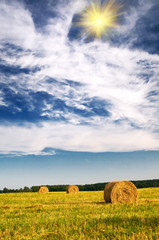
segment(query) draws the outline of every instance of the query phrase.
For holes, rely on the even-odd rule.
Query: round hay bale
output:
[[[47,187],[43,186],[41,186],[38,192],[41,193],[48,193],[49,191],[49,189]]]
[[[67,193],[70,194],[74,194],[79,192],[79,188],[78,187],[74,185],[71,185],[67,187]]]
[[[137,200],[137,189],[133,183],[128,181],[113,181],[115,182],[111,182],[106,185],[104,191],[104,198],[106,203],[135,203]]]
[[[111,203],[111,193],[113,186],[119,181],[112,181],[114,182],[109,182],[109,183],[105,185],[104,194],[104,199],[106,203]]]

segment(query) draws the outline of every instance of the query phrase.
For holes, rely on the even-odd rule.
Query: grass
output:
[[[80,192],[75,195],[69,195],[65,193],[47,193],[43,194],[35,193],[20,193],[0,194],[0,239],[15,240],[33,239],[68,240],[87,240],[92,239],[96,240],[100,239],[107,240],[159,240],[159,188],[151,188],[147,189],[138,189],[139,196],[138,203],[134,204],[125,204],[119,205],[105,204],[102,191],[96,192]]]

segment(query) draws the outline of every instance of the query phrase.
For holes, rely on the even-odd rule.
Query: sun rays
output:
[[[121,12],[121,6],[117,5],[118,4],[114,0],[110,0],[106,2],[104,1],[102,4],[101,0],[97,0],[95,1],[91,1],[91,2],[87,8],[83,11],[79,17],[77,23],[76,21],[76,26],[82,27],[82,34],[86,34],[89,36],[93,36],[97,38],[101,38],[103,35],[107,35],[110,29],[116,27],[119,23],[119,17],[122,13]]]

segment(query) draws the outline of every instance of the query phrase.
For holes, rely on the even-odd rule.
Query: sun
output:
[[[95,0],[97,1],[91,1],[90,5],[81,13],[78,20],[75,24],[78,26],[82,27],[84,33],[85,33],[90,36],[94,36],[98,38],[99,38],[108,33],[110,29],[116,27],[119,23],[118,24],[119,16],[122,14],[120,10],[121,10],[121,6],[117,5],[115,1],[116,0],[110,0],[106,2],[106,1],[102,3],[100,0]]]

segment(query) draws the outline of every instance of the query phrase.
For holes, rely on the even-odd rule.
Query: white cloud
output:
[[[18,45],[25,48],[30,48],[35,45],[35,31],[34,24],[29,11],[25,9],[23,5],[15,1],[10,2],[4,1],[2,0],[0,4],[0,22],[1,26],[0,31],[0,39],[2,42],[6,42]]]
[[[124,11],[123,10],[123,14],[125,19],[125,24],[121,26],[118,27],[117,30],[120,33],[118,34],[122,34],[126,37],[130,35],[130,33],[133,41],[136,36],[133,36],[133,29],[136,27],[137,21],[145,15],[147,14],[147,13],[155,3],[152,1],[142,0],[144,1],[138,1],[138,5],[137,7],[135,6],[131,7],[128,12]],[[128,45],[130,45],[131,41],[130,42]],[[123,7],[124,9],[124,6]]]
[[[42,127],[33,126],[29,128],[19,127],[14,126],[10,127],[0,127],[0,134],[4,137],[0,139],[1,150],[1,154],[4,153],[16,151],[19,152],[23,152],[23,155],[27,154],[41,154],[41,150],[45,148],[46,146],[52,148],[52,147],[57,148],[74,151],[89,151],[93,152],[112,151],[130,151],[146,149],[147,150],[159,150],[159,139],[157,139],[157,135],[155,135],[148,131],[144,130],[137,130],[132,128],[126,124],[122,124],[119,126],[113,125],[110,123],[103,122],[102,126],[95,127],[89,126],[81,126],[69,124],[61,123],[44,123]]]
[[[49,151],[50,152],[38,151],[34,151],[36,150],[31,151],[31,148],[29,152],[25,152],[23,148],[23,151],[14,151],[8,150],[4,151],[0,151],[0,154],[2,154],[2,156],[0,156],[0,158],[1,158],[5,157],[3,155],[5,155],[7,157],[18,157],[31,155],[38,156],[52,156],[56,154],[57,153],[53,150]]]
[[[38,32],[34,25],[30,12],[21,4],[7,4],[3,2],[0,3],[0,19],[2,27],[0,30],[0,38],[1,42],[9,42],[27,49],[31,49],[31,52],[24,52],[12,58],[2,54],[2,57],[9,65],[32,68],[36,66],[41,67],[41,70],[30,75],[22,74],[18,76],[14,76],[4,80],[11,82],[16,81],[17,85],[36,91],[45,91],[65,101],[69,107],[73,105],[80,109],[86,108],[83,104],[85,95],[90,98],[97,97],[112,103],[109,109],[111,116],[106,119],[100,116],[85,119],[91,126],[82,126],[76,125],[84,120],[83,118],[71,113],[63,113],[69,120],[69,124],[63,123],[45,123],[39,128],[33,125],[29,128],[21,127],[1,127],[0,132],[4,137],[2,142],[0,142],[1,152],[12,151],[32,152],[36,151],[39,152],[46,147],[60,148],[70,150],[93,151],[127,151],[145,149],[159,149],[159,139],[154,132],[159,128],[159,103],[158,96],[153,96],[153,102],[146,97],[150,92],[155,90],[159,91],[158,81],[159,75],[159,56],[150,54],[139,50],[133,51],[126,47],[118,47],[113,46],[107,42],[94,41],[86,44],[81,41],[74,41],[70,42],[67,35],[71,26],[71,21],[73,16],[78,10],[79,3],[82,8],[86,2],[75,1],[70,5],[64,7],[58,6],[61,16],[57,18],[50,19],[43,32]],[[73,88],[69,85],[65,86],[50,84],[45,80],[52,77],[62,83],[67,79],[83,84],[78,88]],[[148,63],[153,73],[147,83],[141,74],[149,74],[150,69],[146,68],[144,62]],[[137,13],[133,13],[128,18],[138,19]],[[120,125],[115,125],[115,120],[121,121]],[[133,20],[132,29],[137,20]],[[72,99],[69,95],[70,90],[72,91]],[[135,125],[139,128],[133,128],[131,124]],[[60,111],[52,114],[61,114]],[[45,106],[47,110],[51,106]],[[129,25],[130,20],[125,27]],[[142,60],[143,64],[139,64]],[[148,6],[144,9],[148,9],[149,5]]]

